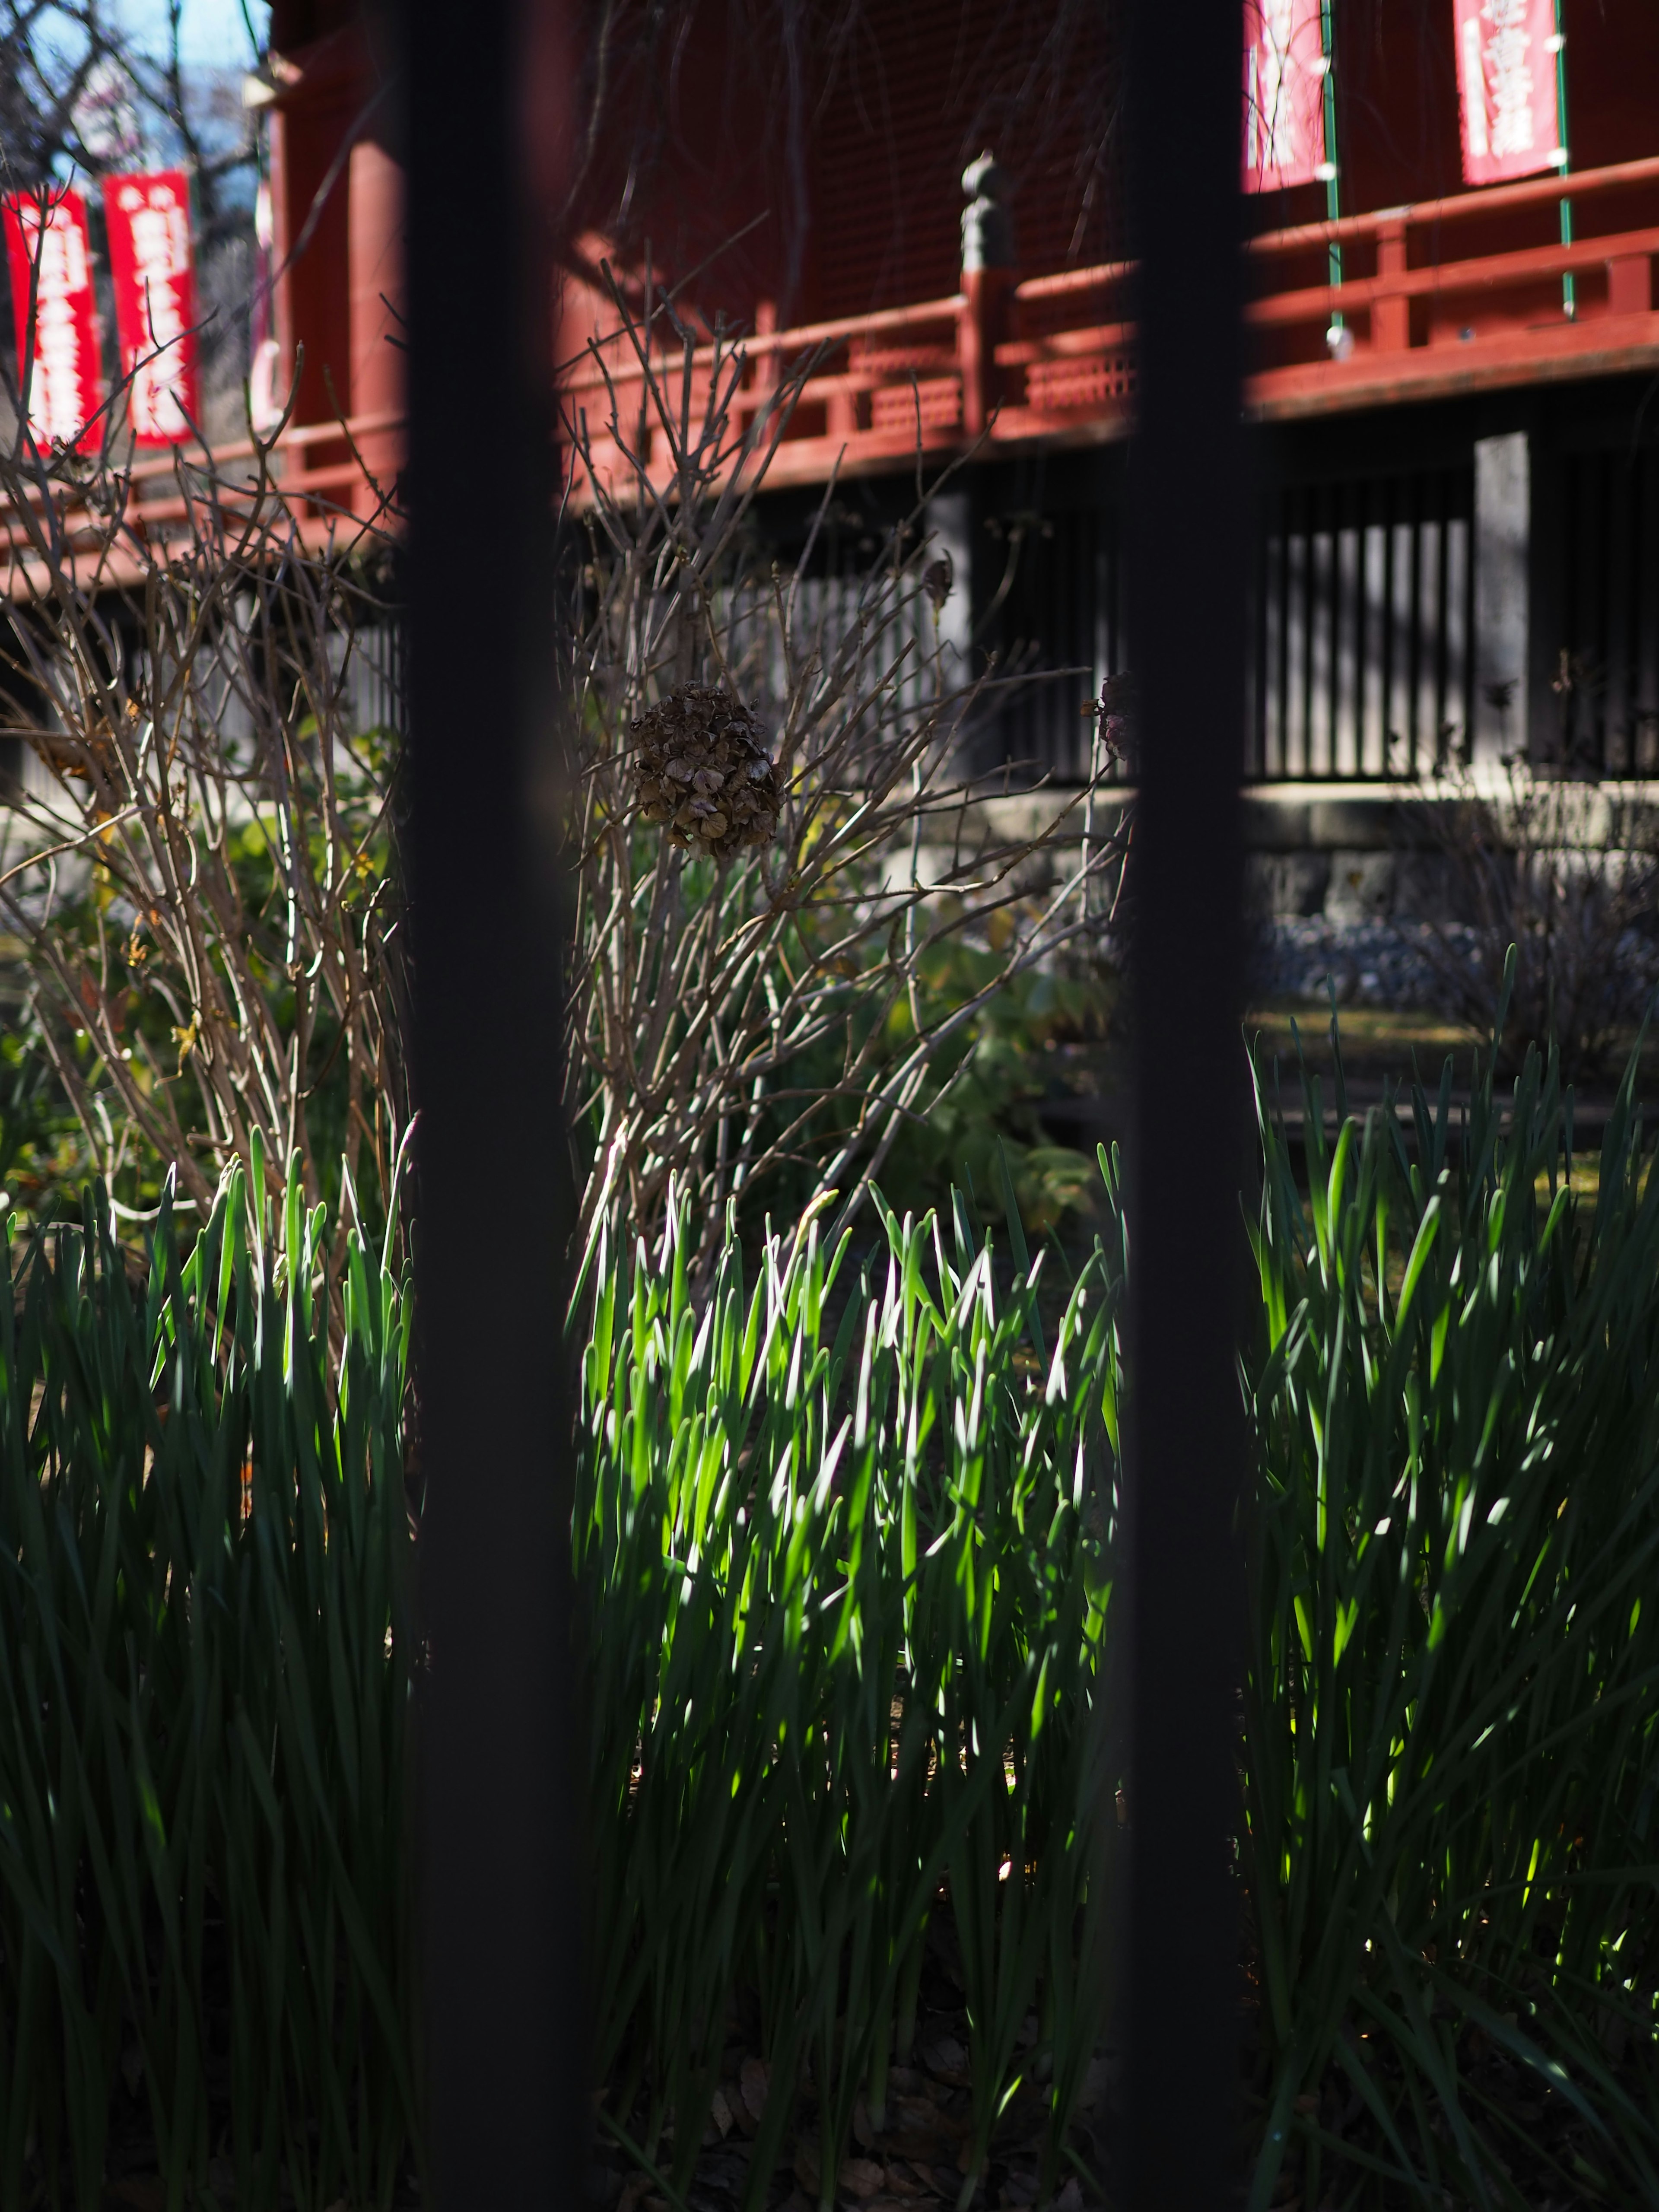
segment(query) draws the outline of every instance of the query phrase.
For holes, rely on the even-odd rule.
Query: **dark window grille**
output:
[[[1466,465],[1364,479],[1281,485],[1270,493],[1255,551],[1249,617],[1244,773],[1250,781],[1376,781],[1426,772],[1467,758],[1473,711],[1473,462]],[[1007,763],[1022,778],[1079,781],[1087,773],[1091,724],[1080,709],[1105,678],[1133,665],[1124,613],[1127,585],[1119,505],[1108,497],[1091,507],[992,520],[1014,556],[1012,578],[983,638],[1006,674],[1034,678],[1000,700],[985,728],[986,770]],[[1192,650],[1205,651],[1206,616],[1197,605],[1190,612]]]
[[[1001,545],[994,538],[977,550],[994,573],[999,551],[1012,557],[1012,580],[989,639],[999,653],[999,674],[1031,678],[999,700],[993,720],[996,755],[987,768],[1007,762],[1024,781],[1045,775],[1060,783],[1082,781],[1089,769],[1091,725],[1087,709],[1106,678],[1125,669],[1127,652],[1121,520],[1115,502],[1087,508],[1060,508],[1047,516],[1017,516],[1000,523]]]
[[[1274,493],[1257,550],[1252,612],[1246,774],[1254,780],[1377,780],[1431,772],[1468,757],[1473,713],[1473,465],[1367,480],[1280,486]]]
[[[1547,704],[1537,749],[1583,773],[1649,775],[1659,773],[1659,444],[1566,453],[1562,464],[1560,635],[1539,641],[1550,662],[1556,727],[1549,727]]]

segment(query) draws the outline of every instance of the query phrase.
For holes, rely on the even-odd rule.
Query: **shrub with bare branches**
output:
[[[605,420],[570,410],[573,536],[586,542],[563,644],[576,757],[576,917],[567,1039],[568,1115],[581,1150],[581,1230],[589,1246],[612,1214],[637,1233],[659,1227],[676,1185],[716,1248],[728,1202],[789,1178],[789,1200],[851,1220],[905,1122],[937,1103],[957,1042],[995,993],[1100,928],[1127,832],[1099,835],[1094,817],[1104,740],[1087,787],[1060,796],[1040,827],[959,771],[964,730],[997,686],[955,665],[940,640],[941,566],[927,537],[927,485],[835,618],[811,584],[813,544],[836,490],[832,479],[800,562],[758,574],[744,526],[811,359],[760,393],[745,385],[744,352],[721,337],[702,350],[666,307],[635,317],[617,296],[617,333],[592,349],[605,379]],[[966,939],[994,957],[977,988],[947,1000],[928,988],[929,962],[942,945]]]
[[[361,522],[336,531],[285,500],[267,447],[254,441],[246,465],[179,452],[168,477],[137,475],[115,454],[41,456],[21,434],[0,462],[9,610],[5,732],[24,742],[0,873],[0,910],[24,943],[53,1060],[111,1188],[137,1196],[159,1168],[174,1165],[181,1195],[207,1206],[230,1158],[263,1159],[273,1194],[295,1152],[307,1200],[334,1198],[341,1235],[356,1203],[384,1211],[409,1121],[403,943],[397,861],[395,720],[363,679],[392,623],[374,580],[385,538]]]
[[[1544,775],[1523,761],[1510,759],[1497,775],[1465,767],[1425,781],[1424,802],[1413,810],[1427,846],[1439,856],[1449,908],[1457,919],[1432,921],[1424,941],[1446,1011],[1484,1030],[1502,994],[1507,948],[1516,947],[1516,973],[1500,1052],[1511,1073],[1519,1069],[1528,1043],[1554,1037],[1566,1076],[1597,1073],[1604,1067],[1620,1028],[1638,1018],[1659,975],[1659,830],[1650,803],[1611,782],[1595,783]]]

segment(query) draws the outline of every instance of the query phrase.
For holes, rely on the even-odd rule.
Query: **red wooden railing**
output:
[[[1659,156],[1263,234],[1249,241],[1254,292],[1245,312],[1254,355],[1246,405],[1259,418],[1307,414],[1555,378],[1659,367],[1659,315],[1654,312],[1653,256],[1659,252]],[[756,333],[742,344],[747,361],[732,412],[734,429],[762,407],[786,368],[817,352],[768,476],[779,485],[893,467],[915,453],[953,451],[982,435],[994,447],[1032,440],[1109,439],[1126,433],[1135,392],[1132,262],[1018,279],[1013,271],[975,271],[952,296],[838,321]],[[611,335],[565,375],[565,405],[585,421],[595,469],[624,484],[641,462],[659,485],[672,476],[672,442],[645,403],[644,376],[627,340]],[[1565,181],[1579,234],[1571,245],[1526,234],[1554,229]],[[706,345],[693,355],[693,413],[705,399],[717,352]],[[653,353],[653,367],[678,402],[684,357]],[[1326,274],[1331,246],[1342,246],[1346,282],[1332,286]],[[1575,276],[1576,315],[1564,311],[1562,277]],[[573,471],[572,497],[583,498],[580,469]]]
[[[1293,416],[1568,377],[1659,368],[1652,264],[1659,248],[1659,156],[1266,233],[1248,242],[1254,289],[1245,313],[1254,354],[1246,405],[1259,418]],[[806,371],[767,479],[778,486],[902,467],[918,451],[937,457],[983,440],[992,449],[1032,441],[1091,442],[1126,434],[1134,404],[1133,264],[1128,261],[1023,278],[1012,270],[973,270],[951,296],[784,331],[761,327],[744,339],[730,427],[739,431],[770,401],[782,376]],[[287,428],[273,443],[274,469],[302,537],[313,543],[374,516],[401,462],[402,418],[392,413]],[[672,442],[646,399],[644,376],[629,339],[613,331],[565,371],[562,404],[586,428],[594,470],[624,486],[641,462],[659,487],[673,477]],[[187,510],[171,454],[131,468],[131,514],[142,532],[159,543],[185,528]],[[195,459],[227,501],[245,494],[256,448],[242,441]],[[15,520],[0,523],[11,592],[23,587],[28,537]],[[692,356],[692,411],[700,412],[721,352],[706,344]],[[684,356],[653,347],[652,367],[674,404],[683,390]],[[99,533],[71,499],[66,516],[72,542],[90,550]],[[1554,234],[1564,184],[1573,202],[1577,239],[1566,246]],[[1345,282],[1327,281],[1332,246],[1343,248]],[[1564,312],[1562,277],[1574,276],[1577,313]],[[572,464],[571,497],[584,500],[586,469]],[[114,582],[126,573],[118,556],[104,572]],[[1328,337],[1336,316],[1343,327],[1335,351]]]
[[[58,510],[64,547],[75,565],[113,586],[133,580],[143,566],[135,538],[158,550],[183,541],[210,502],[231,515],[247,509],[258,482],[256,445],[245,439],[214,447],[143,455],[120,471],[127,488],[123,530],[111,540],[106,520],[88,510],[76,477],[60,473],[46,489],[32,485],[27,497],[38,521],[48,495]],[[403,415],[387,411],[324,424],[288,426],[264,450],[270,456],[266,482],[276,489],[303,542],[314,545],[341,533],[354,539],[368,529],[392,527],[397,519],[385,503],[392,501],[403,452]],[[0,514],[0,588],[13,598],[45,583],[33,532],[22,515]]]

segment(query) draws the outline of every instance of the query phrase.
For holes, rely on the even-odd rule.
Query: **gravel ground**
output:
[[[1317,918],[1276,918],[1260,927],[1253,950],[1249,981],[1253,994],[1263,998],[1325,998],[1328,976],[1340,1002],[1410,1011],[1431,1011],[1443,1007],[1446,957],[1467,958],[1472,969],[1480,967],[1478,933],[1468,927],[1396,921],[1335,923]],[[1620,941],[1616,959],[1620,975],[1628,987],[1630,1019],[1638,1018],[1648,994],[1659,982],[1659,949],[1651,937],[1630,931]]]
[[[1340,1001],[1403,1009],[1431,1008],[1443,994],[1439,980],[1444,955],[1436,961],[1436,933],[1428,924],[1390,921],[1335,923],[1315,918],[1278,918],[1262,926],[1253,950],[1250,978],[1252,992],[1263,997],[1325,998],[1328,976]],[[1449,946],[1478,965],[1476,932],[1450,926],[1443,933]]]

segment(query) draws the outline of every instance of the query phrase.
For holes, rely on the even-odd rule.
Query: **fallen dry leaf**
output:
[[[871,2160],[852,2157],[842,2161],[838,2176],[838,2186],[842,2191],[861,2200],[872,2198],[882,2190],[886,2179],[884,2166]]]
[[[733,2115],[723,2093],[719,2087],[715,2089],[711,2103],[710,2118],[722,2139],[728,2134],[733,2124]]]
[[[936,2194],[931,2176],[919,2172],[913,2165],[902,2160],[890,2160],[887,2167],[887,2188],[897,2197],[913,2199],[932,2197]]]
[[[941,2081],[929,2081],[925,2086],[923,2100],[933,2108],[936,2122],[961,2132],[971,2124],[966,2101],[960,2099],[950,2086]]]
[[[740,2082],[742,2100],[757,2125],[763,2116],[768,2092],[770,2069],[763,2063],[751,2057],[744,2059],[741,2069]]]
[[[722,2094],[728,2111],[735,2124],[745,2137],[752,2139],[757,2132],[757,2121],[750,2111],[738,2081],[732,2080],[722,2084]]]
[[[821,2163],[816,2142],[803,2136],[798,2139],[793,2156],[792,2169],[797,2182],[809,2198],[816,2198],[821,2178]]]
[[[1106,2087],[1108,2074],[1107,2062],[1103,2057],[1094,2057],[1090,2063],[1086,2071],[1084,2085],[1078,2100],[1079,2109],[1085,2111],[1091,2110],[1099,2100]]]
[[[1078,2179],[1074,2175],[1069,2178],[1055,2199],[1055,2212],[1082,2212],[1083,2197]]]
[[[930,2044],[921,2053],[924,2065],[934,2076],[957,2086],[972,2086],[967,2051],[955,2038],[945,2036]]]
[[[908,2158],[929,2165],[954,2158],[957,2140],[969,2123],[941,2110],[927,2098],[903,2096],[890,2100],[882,2140]]]

